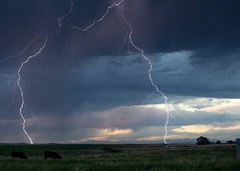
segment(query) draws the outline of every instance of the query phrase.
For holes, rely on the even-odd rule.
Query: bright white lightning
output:
[[[128,39],[132,47],[133,47],[140,52],[141,52],[141,56],[148,62],[149,66],[150,67],[148,71],[149,79],[152,85],[155,89],[155,91],[162,95],[164,97],[165,105],[165,111],[167,112],[167,116],[166,121],[164,126],[165,130],[165,133],[163,139],[164,143],[167,144],[166,139],[168,132],[167,127],[169,123],[170,117],[171,115],[168,109],[168,99],[163,92],[161,92],[157,86],[153,81],[151,71],[152,73],[153,68],[152,64],[149,58],[145,56],[144,51],[140,48],[136,46],[133,42],[132,37],[133,32],[133,28],[132,26],[125,17],[123,13],[124,1],[125,0],[122,0],[117,3],[115,3],[110,6],[108,6],[106,11],[102,16],[100,19],[93,21],[94,22],[85,28],[80,28],[72,25],[68,25],[71,27],[78,30],[86,32],[87,31],[97,23],[101,22],[109,12],[109,9],[113,8],[114,6],[118,6],[122,4],[123,2],[123,4],[121,7],[121,15],[125,22],[128,26],[130,28],[130,32],[128,36]],[[121,46],[124,46],[126,42],[126,38],[124,41],[124,44]],[[118,56],[122,48],[122,47],[121,47],[119,51]],[[143,101],[145,102],[149,97],[148,97]],[[151,95],[152,96],[154,93]]]
[[[121,8],[121,15],[124,20],[129,27],[130,28],[130,32],[128,37],[130,42],[132,46],[133,47],[140,52],[141,52],[141,56],[148,62],[150,69],[149,67],[148,73],[149,79],[152,85],[158,93],[162,95],[164,97],[165,103],[165,109],[167,113],[167,118],[164,126],[165,130],[165,133],[163,139],[164,143],[167,144],[166,139],[167,133],[168,135],[167,127],[169,123],[170,117],[170,113],[168,109],[168,100],[164,93],[160,91],[156,84],[154,82],[152,78],[152,74],[151,73],[153,69],[152,63],[151,63],[150,59],[146,57],[143,50],[135,45],[133,42],[132,38],[133,28],[132,26],[125,17],[124,13],[123,15],[123,11],[124,3]]]
[[[71,0],[71,3],[70,8],[68,12],[68,13],[63,16],[59,18],[58,19],[58,26],[59,30],[58,28],[58,35],[61,31],[62,24],[61,21],[62,20],[70,14],[73,10],[72,6],[73,8],[73,0]]]
[[[106,11],[102,16],[100,19],[93,21],[93,23],[88,26],[87,27],[83,29],[84,28],[80,28],[72,25],[68,25],[71,27],[79,30],[82,31],[86,32],[86,31],[92,27],[97,23],[101,22],[109,12],[110,9],[116,6],[119,6],[122,2],[123,4],[123,0],[120,1],[120,2],[112,4],[111,6],[108,6]]]
[[[18,77],[17,81],[17,85],[20,91],[21,97],[21,105],[19,109],[19,113],[23,121],[23,126],[22,128],[24,132],[28,138],[31,144],[33,144],[33,142],[31,138],[25,128],[25,125],[26,121],[23,115],[23,109],[25,105],[26,107],[24,99],[24,93],[20,83],[21,79],[21,72],[25,64],[26,64],[33,58],[39,55],[45,47],[48,39],[48,35],[46,35],[45,40],[43,45],[35,54],[28,57],[25,61],[21,63],[20,67],[17,73]]]

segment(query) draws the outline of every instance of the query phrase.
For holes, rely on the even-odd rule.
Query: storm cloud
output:
[[[170,109],[169,138],[195,138],[199,133],[194,126],[201,125],[207,130],[206,134],[213,137],[216,131],[216,138],[220,138],[218,130],[213,129],[213,125],[220,125],[221,129],[226,125],[225,134],[222,139],[231,139],[231,130],[234,137],[239,124],[238,102],[240,95],[240,63],[239,59],[240,29],[240,14],[238,8],[240,4],[239,0],[225,1],[203,0],[175,0],[171,1],[161,0],[123,0],[119,5],[109,8],[111,4],[121,2],[116,0],[95,1],[97,0],[65,1],[61,0],[23,1],[11,0],[0,2],[0,19],[2,23],[0,29],[0,112],[1,142],[29,142],[21,129],[23,121],[19,113],[22,101],[19,88],[16,84],[19,78],[17,74],[22,63],[27,60],[29,56],[36,54],[43,45],[47,36],[48,39],[44,49],[22,67],[20,84],[24,93],[24,107],[23,114],[26,119],[26,128],[35,142],[82,142],[90,140],[109,140],[113,141],[128,140],[162,139],[167,115],[165,100],[156,90],[149,78],[150,64],[130,42],[130,34],[134,45],[143,50],[144,54],[152,63],[151,77],[161,92],[167,96]],[[101,21],[96,23],[85,32],[75,28],[85,28],[97,21],[106,13],[108,9],[108,14]],[[124,19],[124,16],[132,27],[132,35],[131,29]],[[72,3],[72,10],[68,15]]]

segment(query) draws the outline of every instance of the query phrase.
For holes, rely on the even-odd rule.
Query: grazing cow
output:
[[[50,158],[55,159],[61,159],[61,157],[57,152],[49,151],[45,151],[44,154],[44,159]]]
[[[22,152],[16,152],[12,151],[11,153],[11,157],[14,158],[27,159],[26,155]]]

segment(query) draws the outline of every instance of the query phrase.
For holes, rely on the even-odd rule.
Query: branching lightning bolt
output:
[[[73,10],[72,6],[73,8],[73,0],[71,0],[71,3],[70,8],[68,12],[68,13],[63,16],[59,18],[58,19],[58,26],[59,30],[58,28],[58,35],[61,31],[62,24],[61,21],[70,14]]]
[[[148,73],[149,79],[152,85],[158,93],[162,95],[164,97],[165,103],[165,109],[167,113],[167,118],[164,126],[165,130],[165,133],[163,139],[164,143],[167,144],[166,139],[166,137],[168,133],[167,128],[169,121],[170,117],[170,113],[168,109],[168,99],[163,92],[162,93],[154,82],[152,78],[152,74],[151,73],[153,69],[152,63],[151,62],[149,58],[145,56],[143,49],[142,49],[138,47],[133,43],[132,36],[133,32],[133,28],[132,26],[126,18],[124,14],[123,15],[123,11],[124,3],[121,8],[121,15],[124,20],[129,27],[130,28],[130,32],[128,37],[130,42],[132,46],[133,47],[140,52],[142,57],[148,62],[150,69],[149,67]]]
[[[154,92],[147,97],[145,99],[142,104],[144,105],[146,101],[152,97],[156,92],[156,89]]]
[[[118,52],[117,58],[115,59],[115,63],[117,61],[120,55],[120,53],[122,50],[122,49],[126,43],[128,36],[129,32],[127,30],[126,35],[124,41]]]
[[[97,23],[101,22],[109,12],[109,10],[115,6],[120,6],[122,3],[121,10],[121,15],[123,19],[128,26],[130,30],[128,37],[129,43],[130,41],[131,46],[141,53],[141,56],[148,62],[149,66],[148,74],[151,84],[155,89],[155,91],[162,95],[164,97],[165,105],[165,111],[167,112],[167,116],[166,121],[164,126],[165,132],[163,139],[164,143],[167,144],[166,139],[168,132],[167,127],[169,123],[171,113],[170,115],[170,113],[168,109],[168,99],[163,92],[160,91],[157,85],[153,82],[151,71],[152,73],[153,68],[152,64],[150,60],[144,53],[143,49],[140,48],[134,44],[132,37],[133,32],[133,28],[132,26],[126,18],[124,14],[123,15],[124,0],[122,0],[117,3],[115,3],[110,6],[108,6],[106,11],[102,16],[100,19],[93,21],[94,22],[85,28],[80,28],[72,25],[68,25],[71,27],[85,32],[92,27]],[[126,38],[124,41],[124,45],[126,42]],[[122,48],[121,46],[121,48],[118,54],[118,56],[120,52]]]
[[[118,58],[121,51],[127,40],[130,45],[131,46],[139,52],[140,52],[142,57],[148,62],[149,66],[148,75],[151,85],[154,87],[155,91],[148,97],[144,100],[143,105],[147,99],[151,97],[156,92],[163,96],[165,103],[165,109],[167,113],[167,116],[166,121],[164,126],[165,130],[165,133],[163,139],[164,143],[167,144],[166,139],[168,132],[167,127],[169,123],[170,117],[171,115],[168,109],[168,99],[163,92],[160,91],[158,87],[154,82],[152,78],[152,73],[153,67],[151,62],[149,58],[145,55],[144,50],[137,46],[134,42],[132,37],[133,33],[133,28],[131,24],[127,19],[124,14],[123,11],[125,0],[121,0],[117,3],[113,3],[112,5],[108,6],[105,13],[98,19],[92,22],[93,23],[84,28],[80,28],[72,25],[68,25],[68,26],[81,31],[86,32],[96,24],[102,21],[106,16],[111,8],[120,6],[121,4],[121,15],[122,17],[129,29],[126,34],[126,36],[124,40],[124,43],[120,49],[118,53]],[[22,127],[23,130],[32,145],[33,143],[32,138],[31,138],[26,130],[26,120],[23,114],[24,108],[28,109],[25,103],[25,99],[24,92],[21,85],[21,74],[22,70],[24,67],[31,59],[36,57],[41,54],[41,53],[44,49],[47,43],[48,39],[48,32],[47,32],[44,43],[43,44],[39,50],[34,54],[30,56],[24,61],[21,64],[17,72],[17,76],[18,76],[16,83],[14,87],[14,94],[15,92],[15,88],[18,87],[21,97],[21,104],[19,110],[19,114],[23,120]],[[68,16],[72,11],[73,13],[73,0],[71,0],[70,8],[69,9],[68,13],[67,13],[61,17],[58,18],[58,26],[57,33],[60,34],[62,27],[62,20]],[[27,45],[22,52],[21,52],[16,55],[10,56],[0,60],[0,63],[10,59],[13,58],[17,57],[23,54],[34,41],[36,41],[39,36],[37,36],[37,37],[27,44]],[[11,103],[7,110],[9,109],[13,101],[13,98],[11,102]],[[136,12],[134,10],[135,14],[136,16]]]
[[[85,28],[80,28],[72,25],[68,25],[71,27],[79,30],[82,31],[86,32],[86,31],[92,27],[97,23],[101,22],[109,12],[110,9],[116,6],[119,6],[122,2],[123,4],[123,0],[120,1],[120,2],[112,4],[111,6],[108,6],[106,11],[102,16],[100,19],[93,21],[94,22]]]
[[[16,55],[9,56],[1,60],[0,59],[0,63],[1,63],[9,59],[13,58],[18,57],[23,54],[34,41],[36,41],[39,36],[40,35],[36,36],[36,38],[29,42],[26,46],[21,52],[16,54]]]
[[[33,58],[39,55],[45,47],[48,39],[48,35],[46,35],[45,40],[43,45],[35,54],[28,57],[25,61],[21,63],[20,68],[19,68],[17,73],[18,77],[17,81],[17,85],[20,91],[21,97],[21,105],[19,109],[19,113],[23,121],[23,126],[22,128],[24,132],[28,138],[31,144],[33,144],[32,138],[29,135],[25,128],[25,125],[26,121],[24,116],[23,115],[23,109],[25,105],[24,97],[24,93],[20,83],[21,79],[21,72],[25,64],[26,64]]]

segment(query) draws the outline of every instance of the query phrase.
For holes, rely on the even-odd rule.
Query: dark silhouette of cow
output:
[[[12,151],[11,153],[11,157],[14,158],[27,159],[26,155],[22,152],[16,152]]]
[[[59,159],[60,161],[61,157],[57,152],[49,151],[45,151],[44,154],[44,159],[50,158],[55,159]]]

